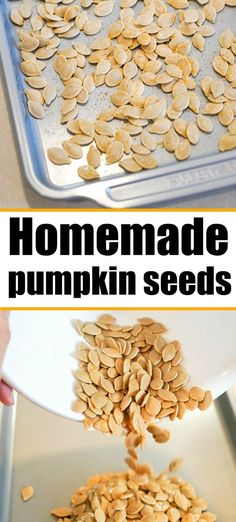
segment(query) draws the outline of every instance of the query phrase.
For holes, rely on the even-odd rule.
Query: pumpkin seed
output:
[[[38,90],[32,88],[28,88],[23,92],[25,93],[28,100],[36,102],[42,105],[43,105],[44,101],[44,99],[41,92]]]
[[[119,164],[123,169],[129,172],[133,173],[141,171],[141,167],[134,159],[130,157],[131,158],[127,158],[120,161]]]
[[[49,160],[53,163],[57,165],[62,165],[69,164],[72,162],[71,161],[68,155],[63,148],[59,147],[52,147],[48,149],[47,153]]]
[[[179,143],[179,137],[177,133],[176,133],[174,129],[170,129],[164,136],[163,144],[167,151],[170,152],[174,152],[176,149]]]
[[[169,119],[165,118],[158,118],[149,129],[149,131],[150,133],[159,134],[161,135],[166,133],[170,130],[171,126],[171,122]]]
[[[87,160],[88,164],[96,169],[100,164],[100,160],[101,160],[99,151],[98,150],[94,145],[91,145],[88,151],[87,156]]]
[[[27,106],[28,106],[28,110],[33,117],[37,119],[41,119],[45,117],[45,112],[43,107],[40,102],[39,104],[38,102],[29,100]]]
[[[21,69],[24,75],[31,77],[35,76],[39,76],[41,75],[41,71],[37,63],[33,61],[29,60],[26,60],[21,63]]]
[[[24,22],[24,19],[19,9],[15,8],[11,10],[10,14],[10,18],[13,23],[18,26],[23,26]]]
[[[229,102],[225,102],[222,111],[219,112],[218,116],[219,122],[222,124],[220,125],[226,126],[230,125],[233,122],[234,118],[234,114]]]
[[[101,21],[98,19],[94,19],[88,20],[84,26],[84,28],[83,29],[85,34],[89,36],[97,34],[101,29]]]
[[[95,168],[90,165],[86,165],[78,168],[78,175],[83,179],[87,181],[93,180],[99,178],[99,174]]]
[[[192,122],[187,126],[186,135],[187,133],[187,137],[190,143],[195,145],[198,143],[200,136],[200,134],[198,128],[194,122]]]
[[[42,93],[44,100],[46,104],[46,105],[50,105],[55,98],[57,93],[56,90],[55,86],[52,84],[48,84],[44,89]]]
[[[144,169],[152,169],[157,167],[157,162],[156,160],[151,154],[147,155],[134,154],[133,157],[134,161],[141,167]]]
[[[205,116],[200,114],[197,117],[197,122],[199,129],[206,133],[211,133],[213,130],[213,124],[211,120]]]
[[[112,12],[115,4],[116,3],[112,0],[103,0],[103,1],[99,3],[95,6],[94,11],[95,15],[100,17],[107,16]]]
[[[123,156],[124,152],[124,147],[121,141],[113,141],[108,147],[106,151],[106,160],[107,164],[112,164],[120,161]]]
[[[229,66],[228,67],[228,63],[220,56],[215,56],[212,63],[214,70],[219,74],[224,77],[225,77]]]
[[[190,144],[188,139],[181,139],[178,144],[175,150],[175,153],[176,159],[180,161],[185,160],[190,156]]]
[[[22,490],[21,492],[22,500],[25,502],[32,498],[34,494],[34,490],[32,486],[25,486]]]
[[[83,151],[80,145],[76,144],[69,140],[67,140],[62,142],[63,147],[68,156],[73,159],[78,159],[82,158],[83,155]]]
[[[223,135],[222,135],[219,141],[219,149],[222,153],[224,151],[233,150],[235,147],[236,149],[236,136],[234,133],[233,135],[228,133],[227,133]]]

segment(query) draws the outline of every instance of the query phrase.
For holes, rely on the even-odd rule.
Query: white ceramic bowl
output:
[[[72,324],[73,319],[79,318],[83,321],[92,321],[102,312],[90,311],[17,311],[10,315],[11,338],[4,362],[3,373],[4,379],[19,392],[35,403],[52,412],[74,420],[82,420],[83,416],[71,410],[71,403],[74,399],[73,386],[74,379],[73,372],[78,366],[78,360],[72,356],[79,337]],[[168,340],[178,339],[181,344],[184,356],[183,363],[190,376],[188,386],[195,384],[207,389],[211,389],[215,398],[236,382],[236,312],[228,311],[110,311],[122,324],[131,324],[139,317],[150,316],[166,325],[167,329],[166,336]]]

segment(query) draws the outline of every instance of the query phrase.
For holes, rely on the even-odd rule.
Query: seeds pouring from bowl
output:
[[[161,437],[153,422],[167,417],[172,421],[183,418],[187,410],[191,411],[197,408],[203,411],[209,407],[212,401],[212,396],[209,390],[205,391],[196,385],[187,390],[188,374],[182,363],[183,356],[180,344],[177,340],[168,343],[163,334],[166,330],[165,326],[148,317],[142,318],[132,325],[122,326],[118,325],[114,317],[108,314],[102,314],[94,323],[84,323],[78,320],[74,322],[76,328],[85,341],[78,344],[76,356],[79,360],[79,369],[74,372],[76,378],[75,391],[77,397],[72,406],[73,410],[84,414],[84,427],[97,429],[107,435],[113,434],[124,435],[134,432],[140,436],[140,442],[144,443],[146,426],[156,439]]]

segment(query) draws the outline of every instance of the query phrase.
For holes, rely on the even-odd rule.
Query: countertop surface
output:
[[[2,82],[0,82],[0,113],[1,117],[0,122],[0,184],[1,188],[0,195],[0,208],[58,208],[62,207],[67,208],[86,208],[99,207],[92,200],[86,200],[57,202],[40,196],[32,189],[24,178],[24,174],[21,170],[16,148],[12,126],[11,118],[10,118]],[[236,187],[228,190],[219,191],[205,196],[181,199],[175,202],[166,203],[160,206],[171,208],[218,208],[231,208],[236,207]]]

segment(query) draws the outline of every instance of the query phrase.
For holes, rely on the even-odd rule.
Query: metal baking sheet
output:
[[[0,522],[51,522],[50,509],[60,505],[67,505],[72,494],[79,486],[83,485],[89,476],[93,474],[124,469],[124,445],[120,438],[115,436],[108,439],[98,432],[87,432],[80,424],[60,418],[47,412],[19,397],[16,408],[16,422],[9,410],[4,412],[5,416],[0,435],[0,444],[2,463],[2,486],[0,490]],[[145,448],[141,453],[141,459],[152,463],[156,470],[163,470],[172,458],[183,457],[183,467],[178,471],[178,475],[194,484],[198,495],[205,497],[209,503],[209,509],[218,515],[218,522],[231,522],[235,520],[236,506],[235,492],[236,470],[227,435],[228,427],[224,428],[214,406],[204,413],[198,411],[192,412],[182,422],[164,422],[171,430],[171,440],[166,444],[159,446],[149,437]],[[29,502],[23,503],[20,497],[21,488],[26,485],[33,485],[35,494]]]
[[[17,31],[9,19],[9,10],[19,4],[19,1],[0,0],[0,49],[2,66],[4,73],[6,89],[8,93],[25,176],[37,192],[44,196],[60,200],[73,198],[78,200],[82,197],[90,198],[100,205],[118,208],[136,206],[145,206],[152,203],[159,203],[185,196],[194,195],[217,189],[231,186],[236,183],[236,150],[223,154],[218,152],[218,138],[225,131],[214,116],[214,131],[210,136],[202,133],[199,144],[192,148],[191,159],[178,163],[173,156],[162,148],[158,148],[156,154],[159,165],[157,169],[134,174],[123,173],[118,166],[106,166],[104,158],[100,169],[102,178],[98,181],[86,182],[78,179],[77,168],[84,160],[74,161],[69,166],[57,167],[48,161],[46,151],[50,146],[59,145],[67,135],[66,128],[60,124],[60,111],[61,99],[57,98],[46,111],[46,119],[39,121],[34,120],[27,112],[25,97],[23,93],[25,85],[23,76],[19,69],[19,53],[16,46],[17,40]],[[198,86],[203,76],[207,75],[216,76],[211,65],[212,57],[218,52],[219,46],[218,41],[219,35],[224,28],[230,27],[235,31],[236,21],[236,9],[227,7],[217,15],[216,34],[207,40],[204,54],[194,49],[191,53],[198,58],[201,64],[201,69],[197,78]],[[82,118],[95,119],[99,112],[109,104],[108,92],[112,90],[103,86],[92,92],[87,106],[80,106],[79,113]],[[59,93],[62,85],[50,62],[43,73],[49,81],[56,81]],[[103,32],[106,33],[108,24],[118,16],[119,5],[118,1],[111,16],[103,18]],[[62,40],[61,48],[69,46],[73,40]],[[186,110],[184,116],[193,119],[193,114]],[[32,0],[35,10],[39,0]],[[77,38],[82,41],[85,36],[81,33]],[[154,88],[157,95],[162,93],[159,88]],[[206,103],[202,95],[202,106]],[[138,2],[137,9],[142,8]]]

